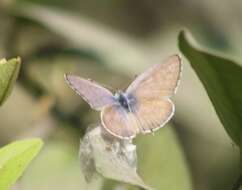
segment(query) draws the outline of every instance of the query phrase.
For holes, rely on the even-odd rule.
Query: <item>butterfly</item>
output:
[[[174,113],[175,107],[170,98],[176,91],[180,80],[181,72],[181,58],[177,55],[173,55],[169,57],[162,63],[154,65],[142,74],[138,75],[125,91],[118,91],[113,94],[112,92],[95,82],[89,79],[85,79],[71,74],[65,74],[65,79],[69,86],[87,102],[93,110],[101,111],[101,123],[105,130],[112,135],[121,139],[133,139],[137,134],[142,133],[144,134],[153,132],[162,127],[170,120]]]

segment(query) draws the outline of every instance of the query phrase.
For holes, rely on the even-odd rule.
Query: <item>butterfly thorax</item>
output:
[[[116,93],[115,96],[116,99],[121,107],[123,107],[126,111],[131,112],[130,103],[129,99],[128,98],[123,92],[120,91]]]

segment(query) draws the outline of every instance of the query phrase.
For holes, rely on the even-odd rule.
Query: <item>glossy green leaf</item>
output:
[[[29,139],[31,140],[27,140],[17,141],[12,143],[0,149],[0,189],[3,190],[8,190],[16,181],[22,174],[28,165],[31,161],[37,154],[41,148],[43,144],[43,142],[39,139]]]
[[[0,60],[0,105],[4,104],[3,103],[7,98],[11,92],[14,84],[17,78],[20,68],[21,62],[20,58],[13,58],[15,59],[8,60],[8,61],[4,59]]]
[[[242,67],[233,61],[211,53],[204,51],[197,47],[192,38],[190,34],[186,31],[182,31],[179,35],[179,47],[181,51],[189,61],[192,67],[203,84],[212,103],[219,118],[228,134],[231,138],[238,146],[242,147],[242,82]]]

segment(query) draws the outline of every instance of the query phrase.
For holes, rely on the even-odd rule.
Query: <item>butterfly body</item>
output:
[[[135,98],[121,91],[118,91],[114,96],[116,101],[118,104],[119,105],[128,112],[132,112],[135,101]]]
[[[181,59],[176,55],[171,56],[161,64],[154,65],[145,72],[136,78],[125,91],[118,91],[114,94],[107,89],[92,81],[81,78],[74,75],[65,75],[66,80],[70,87],[74,90],[94,109],[101,112],[101,122],[103,127],[111,134],[116,137],[123,139],[131,139],[140,133],[152,133],[166,124],[170,120],[174,113],[175,108],[170,98],[176,91],[179,82],[181,71]]]

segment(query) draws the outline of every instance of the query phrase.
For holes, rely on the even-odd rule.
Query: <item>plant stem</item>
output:
[[[239,190],[242,184],[242,174],[241,174],[235,183],[232,189],[233,190]]]

